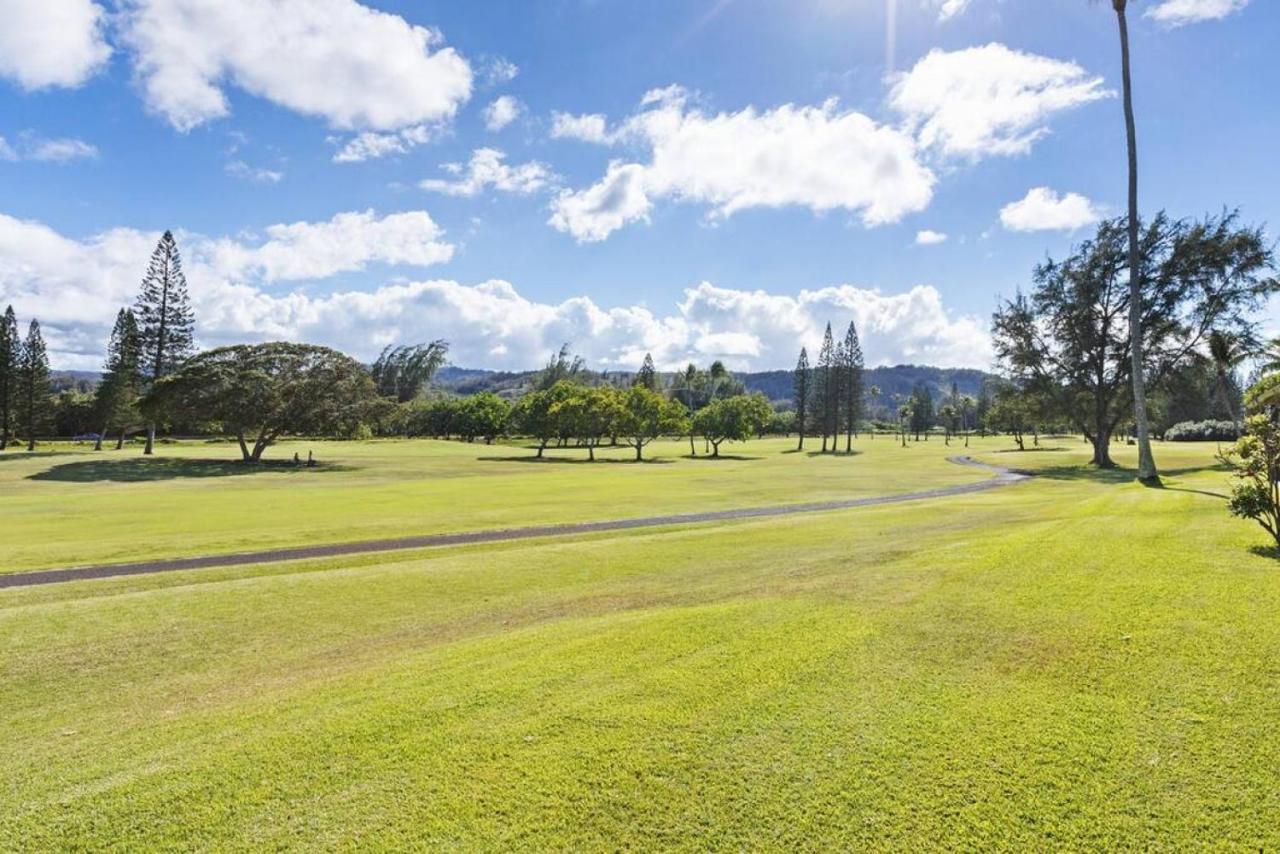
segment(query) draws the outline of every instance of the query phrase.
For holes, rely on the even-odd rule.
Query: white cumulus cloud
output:
[[[274,225],[267,227],[265,243],[247,243],[240,239],[196,240],[194,247],[197,258],[221,275],[267,282],[324,279],[340,273],[362,270],[370,263],[400,264],[423,267],[447,262],[453,255],[455,247],[444,241],[444,232],[425,211],[410,211],[379,217],[372,209],[361,212],[339,213],[326,222],[301,222]]]
[[[1202,22],[1222,19],[1244,9],[1251,0],[1163,0],[1157,4],[1146,9],[1144,16],[1169,27],[1179,27]]]
[[[385,133],[370,131],[363,132],[348,140],[332,158],[334,163],[355,163],[397,154],[403,154],[418,146],[428,143],[436,136],[437,128],[431,125],[414,125],[399,131]]]
[[[925,246],[938,245],[945,242],[949,239],[946,233],[926,229],[918,232],[915,239],[915,244]]]
[[[599,144],[607,144],[613,140],[607,129],[607,120],[603,115],[597,114],[575,115],[562,112],[554,112],[550,137],[561,139],[574,139]]]
[[[490,132],[498,132],[514,122],[522,113],[524,108],[520,101],[511,95],[503,95],[492,101],[484,111],[484,116],[486,127]]]
[[[819,212],[841,209],[856,214],[867,227],[898,221],[907,214],[924,209],[931,200],[935,175],[918,161],[912,137],[854,111],[841,109],[834,99],[817,106],[786,105],[762,111],[750,106],[737,112],[709,114],[689,105],[685,90],[675,86],[646,94],[641,110],[614,129],[602,128],[595,118],[558,116],[552,134],[634,147],[648,152],[647,163],[614,160],[599,183],[577,191],[566,191],[555,201],[550,224],[582,241],[599,241],[629,222],[647,219],[654,200],[671,199],[707,206],[711,218],[722,219],[749,208],[799,206]]]
[[[1034,143],[1048,133],[1046,121],[1056,113],[1112,96],[1100,78],[1089,74],[1078,64],[1014,50],[996,42],[983,46],[954,51],[933,50],[893,82],[888,103],[916,133],[921,146],[945,156],[974,160],[993,155],[1027,154]]]
[[[1104,212],[1086,197],[1077,193],[1060,194],[1047,187],[1038,187],[1030,190],[1024,198],[1003,207],[1000,212],[1000,219],[1006,229],[1022,232],[1054,230],[1073,230],[1095,222],[1102,218]]]
[[[422,189],[454,196],[472,197],[489,187],[500,191],[527,195],[539,191],[557,179],[545,164],[535,161],[513,166],[506,164],[504,152],[491,148],[481,148],[474,151],[468,164],[448,163],[443,165],[444,170],[456,177],[452,179],[425,179],[418,184]]]
[[[800,346],[816,347],[827,320],[839,326],[856,320],[869,364],[921,363],[983,367],[991,362],[989,336],[982,320],[949,314],[937,290],[925,284],[895,295],[844,283],[789,295],[733,289],[704,282],[686,290],[680,300],[662,312],[643,306],[602,307],[587,296],[540,302],[522,295],[510,282],[491,281],[470,285],[448,280],[400,281],[365,290],[279,292],[265,282],[326,277],[376,259],[396,263],[431,263],[445,256],[429,218],[420,212],[377,219],[368,214],[341,214],[329,222],[273,226],[264,239],[216,239],[180,232],[201,347],[260,340],[301,340],[333,346],[367,360],[388,343],[447,338],[458,364],[513,369],[536,367],[564,341],[600,367],[635,368],[648,351],[662,367],[722,359],[734,369],[782,368],[791,365]],[[21,317],[39,316],[47,332],[54,363],[61,368],[94,368],[100,365],[115,310],[134,301],[140,275],[159,235],[126,228],[113,229],[82,240],[69,238],[42,224],[0,215],[0,303],[12,302]]]
[[[0,77],[10,78],[25,90],[37,90],[52,87],[77,87],[94,75],[105,65],[112,52],[104,37],[103,29],[106,13],[102,6],[91,0],[0,0]]]
[[[124,0],[121,26],[124,40],[135,56],[135,65],[147,104],[183,131],[230,113],[225,87],[231,85],[295,111],[322,118],[337,129],[390,131],[450,118],[472,92],[472,68],[454,49],[443,46],[440,33],[349,0]]]

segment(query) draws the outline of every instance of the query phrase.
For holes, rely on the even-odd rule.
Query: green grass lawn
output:
[[[829,849],[833,847],[1216,848],[1256,850],[1280,845],[1280,563],[1260,549],[1262,532],[1225,515],[1212,446],[1158,446],[1158,460],[1172,473],[1161,491],[1088,471],[1082,444],[1016,455],[986,442],[985,459],[1042,470],[1044,477],[996,491],[926,502],[767,520],[65,584],[0,592],[0,848],[315,848]],[[811,498],[807,474],[847,464],[835,478],[857,482],[860,465],[890,488],[915,489],[953,473],[938,447],[901,449],[897,476],[886,443],[860,458],[826,461],[761,453],[760,473],[730,464],[705,476],[691,462],[653,468],[705,490],[719,476],[725,500],[771,500],[768,481],[790,478],[794,499]],[[592,483],[589,478],[658,477],[618,465],[580,472],[495,464],[498,482]],[[408,490],[380,445],[370,445],[349,476]],[[209,495],[259,484],[283,498],[294,491],[260,476],[214,479]],[[88,484],[90,490],[144,486],[175,498],[188,484]],[[101,530],[130,518],[129,502],[96,518]],[[21,502],[37,503],[39,482],[20,481]],[[464,480],[483,487],[471,447]]]
[[[795,442],[777,439],[725,447],[731,459],[686,458],[688,443],[663,442],[647,449],[654,461],[636,465],[628,448],[602,450],[599,463],[587,464],[583,450],[550,451],[548,461],[536,462],[529,448],[431,441],[317,442],[286,443],[269,451],[269,466],[244,466],[234,445],[195,443],[157,446],[157,457],[144,459],[136,449],[95,453],[84,446],[65,445],[46,455],[0,454],[0,522],[6,535],[0,551],[0,572],[242,551],[495,528],[504,528],[870,496],[980,480],[988,475],[942,462],[947,450],[938,439],[904,450],[887,437],[861,441],[861,454],[835,457],[788,454]],[[304,460],[313,449],[322,467],[297,469],[288,463],[296,450]]]

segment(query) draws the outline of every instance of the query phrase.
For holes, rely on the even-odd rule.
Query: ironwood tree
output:
[[[1031,296],[1020,293],[1000,306],[992,319],[996,355],[1008,378],[1049,397],[1057,415],[1071,422],[1092,443],[1094,466],[1115,467],[1110,454],[1111,438],[1119,426],[1135,416],[1131,377],[1128,226],[1123,218],[1101,222],[1095,235],[1061,261],[1050,260],[1035,268]],[[1257,313],[1280,284],[1268,275],[1275,265],[1272,250],[1261,228],[1241,227],[1234,212],[1198,221],[1172,220],[1162,213],[1141,229],[1139,270],[1140,324],[1143,335],[1143,370],[1151,387],[1156,389],[1197,352],[1213,330],[1244,336],[1255,335]]]
[[[445,340],[436,340],[426,344],[410,345],[387,345],[371,367],[371,374],[379,393],[386,397],[391,397],[402,403],[412,400],[420,394],[446,362],[449,345]]]

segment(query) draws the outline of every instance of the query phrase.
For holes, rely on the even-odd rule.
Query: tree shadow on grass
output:
[[[681,456],[681,459],[696,461],[721,462],[722,461],[753,461],[763,459],[763,457],[737,454],[727,454],[723,453],[718,456],[713,456],[710,454],[706,454],[694,456],[686,454]]]
[[[0,462],[16,460],[28,460],[37,458],[57,456],[62,452],[50,451],[45,451],[27,452],[25,448],[17,449],[11,447],[4,452],[0,452]]]
[[[1257,556],[1274,560],[1280,561],[1280,547],[1274,546],[1253,546],[1248,550],[1253,554]]]
[[[328,463],[319,463],[312,467],[296,464],[289,460],[271,460],[251,463],[235,460],[217,460],[169,458],[152,459],[137,458],[121,461],[93,460],[56,465],[47,470],[28,476],[29,480],[84,483],[91,482],[149,482],[178,479],[241,476],[269,473],[305,473],[346,471],[351,467]]]
[[[554,465],[595,465],[599,464],[626,465],[663,465],[675,462],[668,458],[647,458],[637,461],[633,456],[625,458],[607,458],[601,457],[594,460],[584,457],[545,456],[541,458],[534,456],[485,456],[476,458],[482,462],[503,462]]]
[[[805,455],[811,458],[830,457],[855,457],[863,454],[864,452],[858,450],[850,451],[837,451],[833,452],[829,451],[825,452],[819,450],[817,451],[806,451]]]
[[[1116,485],[1132,483],[1137,480],[1137,470],[1120,467],[1105,469],[1082,464],[1053,466],[1029,470],[1030,474],[1043,479],[1069,481],[1087,481]],[[1161,470],[1162,477],[1172,477],[1210,472],[1227,472],[1227,467],[1221,464],[1205,465]],[[1217,493],[1179,487],[1172,487],[1160,481],[1143,484],[1152,489],[1187,492],[1207,495],[1218,498],[1226,497]]]

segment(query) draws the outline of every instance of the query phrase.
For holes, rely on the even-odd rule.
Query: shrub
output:
[[[1239,436],[1239,430],[1237,425],[1230,421],[1207,420],[1199,422],[1186,421],[1176,424],[1167,429],[1164,435],[1165,441],[1235,441]]]

